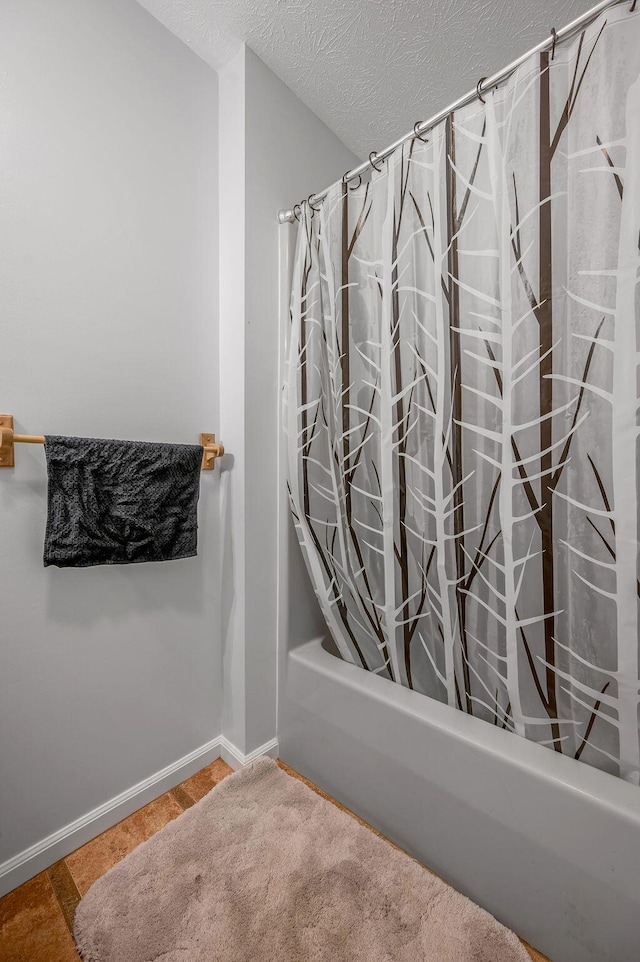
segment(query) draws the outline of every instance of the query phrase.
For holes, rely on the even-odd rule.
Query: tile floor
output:
[[[217,760],[168,792],[153,801],[21,886],[0,899],[0,962],[79,962],[71,932],[77,903],[92,883],[139,844],[150,837],[186,809],[199,800],[232,771],[221,758]],[[340,807],[344,807],[280,761],[281,767],[291,775],[302,779],[311,788]],[[526,946],[534,962],[548,962],[543,955]]]

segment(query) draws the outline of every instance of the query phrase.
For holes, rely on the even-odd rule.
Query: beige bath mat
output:
[[[99,879],[80,902],[75,921],[75,937],[85,962],[531,962],[517,937],[488,914],[340,810],[263,757],[227,779]]]

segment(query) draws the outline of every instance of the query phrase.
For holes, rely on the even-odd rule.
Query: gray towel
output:
[[[202,446],[47,436],[45,442],[48,477],[48,511],[44,551],[44,565],[63,567],[173,560],[197,555],[197,512],[202,454]]]

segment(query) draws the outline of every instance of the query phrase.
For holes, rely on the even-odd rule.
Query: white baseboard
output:
[[[243,767],[251,761],[258,757],[266,755],[276,758],[278,757],[279,747],[278,739],[274,738],[264,744],[246,755],[241,753],[225,736],[220,736],[220,755],[227,764],[236,771]]]
[[[278,742],[276,737],[246,756],[224,736],[218,736],[151,776],[145,779],[4,862],[0,866],[0,897],[36,875],[143,806],[177,785],[219,757],[236,771],[255,758],[265,754],[278,757]]]

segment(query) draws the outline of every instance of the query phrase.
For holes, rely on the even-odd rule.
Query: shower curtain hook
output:
[[[553,61],[555,55],[555,51],[557,39],[557,34],[556,29],[552,27],[551,30],[552,43],[551,52],[551,60]]]
[[[371,151],[369,155],[369,162],[372,168],[378,172],[381,172],[382,168],[376,167],[374,158],[378,159],[377,158],[377,152]]]
[[[481,92],[481,88],[482,84],[488,77],[484,76],[479,79],[479,80],[476,86],[476,93],[478,98],[482,104],[485,104],[486,102],[482,96]]]
[[[428,145],[429,140],[421,136],[418,129],[421,125],[423,123],[419,121],[414,124],[413,130],[414,132],[414,137],[419,140]]]
[[[299,216],[301,212],[301,208],[300,204],[295,204],[293,207],[293,212],[294,216],[299,222],[301,221],[301,217]]]
[[[311,201],[312,199],[315,195],[311,193],[307,199],[307,203],[312,212],[319,212],[320,211],[320,207],[317,208],[313,206],[313,205]]]
[[[361,174],[358,174],[358,184],[353,187],[348,187],[348,190],[353,191],[357,190],[361,185],[362,181]],[[348,177],[349,171],[346,171],[341,180],[344,186],[348,186],[348,182],[349,178]]]

